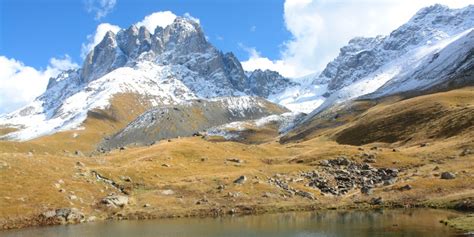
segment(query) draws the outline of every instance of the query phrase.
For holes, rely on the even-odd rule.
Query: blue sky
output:
[[[118,0],[112,10],[106,16],[96,20],[95,13],[87,11],[87,1],[81,0],[1,0],[0,55],[19,60],[28,65],[38,68],[46,68],[51,57],[61,57],[67,53],[75,63],[80,63],[81,44],[85,42],[87,35],[92,34],[99,23],[106,22],[125,28],[136,22],[142,20],[145,16],[158,11],[170,10],[177,15],[188,13],[199,19],[204,30],[210,41],[218,48],[224,51],[233,51],[241,61],[247,59],[248,54],[239,44],[247,45],[258,48],[263,54],[272,59],[280,56],[280,44],[292,36],[284,26],[282,0],[231,0],[227,1],[217,0]]]
[[[224,52],[232,51],[240,59],[245,70],[266,69],[274,70],[287,77],[298,77],[319,72],[339,53],[339,49],[353,37],[366,36],[386,35],[409,20],[420,8],[439,3],[455,8],[463,7],[472,3],[472,0],[0,0],[0,114],[11,112],[27,104],[43,93],[50,77],[56,76],[60,71],[79,67],[82,63],[82,56],[98,42],[106,30],[125,28],[154,16],[176,15],[181,16],[188,14],[198,19],[210,42]],[[153,18],[152,23],[156,25],[163,18]]]

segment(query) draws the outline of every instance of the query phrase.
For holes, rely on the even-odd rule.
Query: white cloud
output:
[[[116,0],[85,0],[85,6],[88,13],[94,13],[96,18],[94,19],[99,20],[107,15],[112,11],[116,4]]]
[[[86,44],[82,44],[81,51],[81,58],[85,58],[90,51],[98,44],[101,42],[107,32],[110,31],[117,33],[121,28],[118,26],[107,23],[102,23],[97,26],[95,33],[87,36],[87,40],[88,42]]]
[[[286,62],[282,60],[277,60],[273,61],[261,56],[260,52],[258,52],[255,48],[246,46],[240,43],[239,42],[239,47],[248,52],[250,58],[246,61],[241,62],[243,68],[247,71],[253,71],[257,69],[278,71],[282,76],[289,77],[295,74],[295,68],[291,65],[286,64]]]
[[[49,78],[57,76],[61,71],[79,67],[78,65],[72,62],[70,56],[66,55],[62,59],[52,58],[45,70],[38,70],[32,67],[24,65],[22,62],[14,59],[10,59],[4,56],[0,56],[0,114],[7,113],[19,108],[34,100],[38,96],[43,93],[47,85]]]
[[[175,14],[170,11],[163,11],[159,12],[155,12],[147,16],[141,21],[137,23],[136,22],[137,27],[145,26],[151,33],[155,33],[154,32],[157,26],[164,28],[169,25],[175,20],[176,16]]]
[[[352,38],[358,36],[375,36],[381,34],[387,34],[409,20],[420,8],[438,3],[456,8],[468,5],[473,0],[365,0],[343,1],[313,0],[286,0],[284,4],[284,17],[286,29],[293,35],[291,40],[284,42],[280,59],[273,61],[274,64],[281,62],[294,70],[289,71],[285,69],[286,76],[296,77],[322,70],[330,60],[337,56],[339,49],[343,46]],[[249,53],[249,61],[271,61],[266,58],[257,58]],[[245,61],[243,64],[248,65]]]
[[[257,28],[254,24],[253,26],[250,27],[250,31],[253,32],[255,32]]]

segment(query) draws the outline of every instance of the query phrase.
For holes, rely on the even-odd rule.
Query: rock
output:
[[[463,150],[460,155],[462,156],[466,156],[469,155],[474,154],[474,151],[470,149],[467,148]]]
[[[162,189],[161,194],[166,195],[174,195],[175,193],[173,190],[169,189],[165,190],[163,190]]]
[[[412,189],[412,186],[407,184],[408,185],[405,185],[399,188],[400,191],[407,191]]]
[[[218,190],[222,190],[225,189],[225,185],[222,185],[222,184],[217,187]]]
[[[307,198],[311,200],[315,200],[315,198],[313,194],[305,191],[299,190],[295,192],[295,194],[302,197]]]
[[[126,182],[132,182],[132,179],[128,176],[122,176],[119,178]]]
[[[363,162],[370,163],[376,163],[376,159],[374,158],[367,158],[363,160],[365,161]]]
[[[383,200],[382,197],[378,197],[376,198],[372,198],[370,202],[371,205],[381,205],[383,204]]]
[[[262,197],[267,198],[272,198],[276,196],[276,195],[269,192],[265,192],[262,196]]]
[[[373,194],[373,190],[372,188],[368,186],[365,186],[361,188],[361,193],[365,194],[366,195],[371,195]]]
[[[85,167],[85,164],[79,161],[77,161],[76,164],[76,166],[83,167]]]
[[[226,195],[226,197],[235,198],[240,196],[241,195],[240,192],[228,192]]]
[[[456,177],[457,176],[453,173],[449,172],[445,172],[441,173],[441,179],[455,179]]]
[[[421,142],[420,147],[424,147],[428,146],[428,143],[422,143]]]
[[[1,161],[0,162],[0,169],[7,168],[9,168],[9,164],[7,162]]]
[[[235,184],[243,184],[245,183],[247,179],[245,175],[244,177],[243,175],[241,176],[235,180],[234,181]]]
[[[328,160],[322,160],[318,163],[322,166],[329,166],[329,164],[330,164]]]
[[[74,153],[74,155],[79,156],[84,156],[82,152],[78,150],[77,149]]]
[[[237,163],[242,163],[243,161],[239,159],[235,158],[230,158],[226,159],[227,161]]]
[[[147,203],[142,206],[146,208],[151,206],[151,205]]]
[[[51,218],[56,216],[56,211],[54,210],[48,210],[50,211],[43,212],[41,215],[42,217],[47,218]]]
[[[196,200],[196,205],[201,205],[209,202],[207,198],[205,197],[201,199],[197,201]]]
[[[387,186],[387,185],[391,185],[395,184],[397,179],[395,178],[391,178],[383,181],[385,182],[383,184]]]
[[[83,222],[85,217],[84,214],[77,209],[75,208],[61,208],[59,209],[53,210],[49,210],[41,214],[40,217],[41,218],[48,223],[59,223],[57,224],[78,223]]]
[[[126,196],[120,195],[110,195],[104,198],[100,201],[100,205],[113,208],[118,208],[118,207],[122,208],[128,204],[129,200],[130,199]]]
[[[70,195],[69,198],[71,200],[77,200],[77,196],[75,195]]]
[[[167,164],[162,164],[163,167],[171,167],[171,165]]]

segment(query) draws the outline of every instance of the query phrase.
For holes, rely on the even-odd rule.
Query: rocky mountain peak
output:
[[[347,45],[341,48],[339,55],[327,65],[315,82],[327,81],[329,90],[334,91],[349,85],[373,73],[382,66],[415,48],[425,45],[430,45],[471,28],[474,26],[474,4],[461,9],[452,9],[439,4],[422,9],[406,23],[395,30],[389,36],[365,37],[357,37],[349,41]]]

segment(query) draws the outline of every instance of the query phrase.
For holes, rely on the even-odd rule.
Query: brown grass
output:
[[[384,102],[375,107],[367,106],[369,102],[361,102],[359,112],[337,118],[349,122],[338,126],[326,125],[324,132],[302,140],[281,144],[274,137],[276,128],[269,127],[262,130],[254,130],[248,137],[247,142],[236,142],[208,140],[198,137],[163,140],[152,146],[137,147],[114,151],[104,154],[95,154],[91,157],[82,157],[71,154],[73,150],[93,150],[101,137],[108,135],[126,125],[123,119],[130,120],[146,107],[139,108],[125,96],[108,111],[97,111],[90,116],[84,125],[84,130],[64,132],[23,143],[2,141],[0,147],[0,227],[11,228],[32,225],[25,218],[33,217],[48,209],[64,207],[77,207],[88,216],[104,218],[115,214],[96,208],[96,203],[109,193],[118,191],[109,185],[98,181],[91,174],[92,170],[123,185],[130,193],[131,203],[128,207],[115,211],[125,216],[154,217],[195,215],[202,213],[226,212],[232,209],[259,211],[286,210],[310,207],[315,208],[366,206],[371,197],[380,196],[389,204],[410,206],[417,205],[447,207],[449,203],[474,197],[473,189],[474,155],[460,156],[464,148],[474,149],[473,130],[466,129],[451,136],[437,136],[430,139],[428,145],[420,147],[418,143],[407,143],[392,151],[393,144],[379,142],[360,146],[340,144],[333,140],[333,135],[367,121],[380,121],[374,116],[381,116],[387,121],[385,112],[391,111],[396,114],[403,114],[402,108],[431,108],[430,103],[442,103],[445,113],[439,121],[444,121],[458,106],[472,108],[472,89],[458,91],[452,96],[446,94],[414,100]],[[363,196],[357,189],[343,197],[324,196],[318,190],[307,187],[302,183],[289,183],[292,187],[311,192],[318,200],[311,200],[296,196],[291,197],[281,189],[268,183],[268,178],[278,174],[295,177],[302,171],[319,170],[318,161],[344,155],[355,161],[362,162],[361,154],[366,152],[378,155],[374,167],[393,167],[401,170],[399,181],[395,185],[377,187],[372,196]],[[455,180],[441,180],[438,175],[445,170],[458,174]],[[234,179],[244,174],[248,180],[244,185],[233,184]],[[402,192],[398,188],[409,183],[414,189]],[[199,206],[195,203],[202,198],[209,201]],[[435,125],[420,124],[423,131]],[[416,139],[424,139],[421,132],[415,132]],[[241,159],[242,163],[230,162],[229,158]],[[131,177],[132,182],[123,181],[123,176]],[[163,190],[172,190],[175,194],[167,195]],[[77,161],[84,163],[85,167],[76,166]],[[226,185],[223,191],[216,189],[220,185]],[[69,200],[70,195],[78,196],[76,200]],[[71,138],[75,131],[80,136]],[[270,197],[264,197],[264,193],[271,193]],[[368,136],[375,136],[367,129]],[[56,187],[61,179],[64,183]],[[151,204],[145,209],[143,204]],[[259,143],[260,139],[268,142]],[[72,151],[66,154],[63,150]]]

